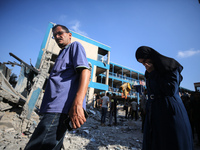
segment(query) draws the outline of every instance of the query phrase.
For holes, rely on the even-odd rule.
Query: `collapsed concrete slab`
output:
[[[1,97],[10,101],[14,103],[24,102],[25,104],[26,98],[19,93],[15,92],[17,91],[15,90],[4,76],[1,71],[0,74],[0,97]]]

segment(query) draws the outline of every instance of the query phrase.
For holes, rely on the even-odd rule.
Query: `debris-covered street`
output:
[[[85,149],[91,150],[94,149],[98,149],[102,150],[107,149],[115,149],[120,150],[127,149],[140,150],[142,143],[141,122],[140,120],[136,121],[132,120],[128,120],[124,118],[124,112],[119,108],[118,119],[118,126],[100,126],[100,119],[101,115],[99,110],[98,110],[91,107],[87,109],[89,117],[84,125],[79,129],[68,132],[67,133],[64,140],[64,144],[63,149],[67,150],[70,149],[78,150]],[[39,116],[34,112],[31,119],[30,123],[29,130],[26,131],[22,124],[22,120],[19,117],[20,112],[20,108],[11,106],[7,103],[1,102],[0,104],[1,108],[0,117],[1,115],[0,126],[0,134],[1,138],[0,143],[0,149],[4,150],[14,150],[12,149],[18,150],[22,149],[23,150],[39,120]],[[106,123],[108,125],[108,117]]]
[[[90,116],[85,125],[81,128],[77,130],[69,132],[66,136],[65,140],[64,145],[66,149],[98,149],[102,150],[107,149],[117,149],[115,150],[130,149],[137,150],[141,149],[142,140],[141,125],[141,121],[137,121],[129,120],[125,119],[124,116],[123,111],[119,110],[118,121],[118,125],[116,126],[108,126],[108,118],[106,124],[106,126],[101,126],[100,123],[100,119],[101,115],[99,111],[94,111],[96,110],[89,109],[89,112],[88,110]]]
[[[90,107],[86,110],[89,114],[89,117],[84,125],[79,129],[68,132],[67,133],[64,140],[63,150],[81,150],[85,149],[90,150],[134,150],[141,150],[142,146],[141,120],[140,119],[136,121],[134,120],[124,118],[124,112],[121,107],[118,110],[118,126],[108,126],[108,117],[106,121],[106,126],[100,126],[100,120],[101,114],[99,110]],[[22,110],[21,108],[10,104],[4,101],[0,101],[0,107],[1,111],[0,112],[0,150],[23,150],[39,121],[39,117],[37,113],[33,112],[30,123],[28,127],[23,127],[23,122],[19,117]],[[199,150],[200,147],[195,144],[195,150]]]

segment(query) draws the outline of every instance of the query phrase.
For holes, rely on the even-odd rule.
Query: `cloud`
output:
[[[70,21],[69,20],[67,15],[60,15],[58,19],[61,24],[66,25],[67,25],[67,28],[68,26],[70,30],[72,30],[78,33],[79,34],[86,36],[88,36],[88,34],[84,31],[83,31],[80,29],[81,25],[80,21],[76,20]],[[68,25],[69,24],[69,26]]]
[[[179,51],[178,53],[178,57],[183,58],[190,57],[196,54],[200,53],[200,50],[196,50],[196,51],[192,49],[191,50],[183,51]]]
[[[66,19],[67,21],[67,16],[66,15],[62,15],[58,18],[59,22],[64,23],[65,23]]]
[[[87,36],[89,35],[84,31],[83,31],[80,29],[81,25],[80,21],[74,20],[76,21],[72,21],[71,24],[73,25],[69,28],[76,32],[82,35]]]

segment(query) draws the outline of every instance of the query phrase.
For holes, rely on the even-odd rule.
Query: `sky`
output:
[[[31,63],[35,66],[41,45],[49,22],[65,25],[71,30],[111,47],[110,61],[143,73],[145,72],[144,66],[136,61],[135,56],[135,52],[139,46],[149,46],[156,50],[160,53],[169,57],[176,59],[184,68],[182,72],[183,80],[180,86],[190,90],[194,90],[194,82],[200,82],[200,4],[198,0],[112,0],[58,0],[0,0],[0,26],[1,30],[0,39],[0,62],[14,61],[20,63],[8,54],[13,53],[24,61],[29,64],[31,58]],[[18,66],[13,67],[9,66],[14,73],[18,74],[20,69]]]

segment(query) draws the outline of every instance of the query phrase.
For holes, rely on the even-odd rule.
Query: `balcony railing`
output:
[[[120,79],[127,80],[127,82],[129,82],[135,85],[141,85],[145,86],[146,85],[145,81],[141,80],[137,80],[133,78],[121,75],[121,74],[114,73],[110,72],[109,75],[115,77],[119,78]]]

